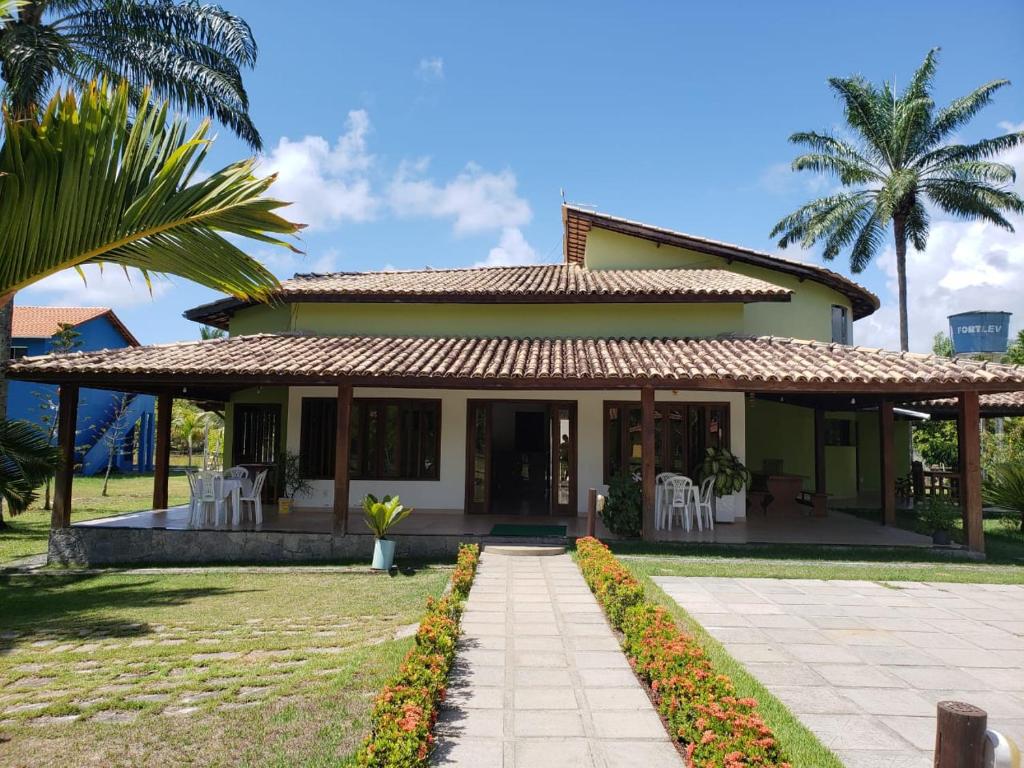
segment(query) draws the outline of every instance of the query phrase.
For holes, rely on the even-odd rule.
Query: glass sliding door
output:
[[[576,469],[576,403],[571,403],[551,404],[549,411],[551,416],[552,438],[552,468],[551,513],[558,515],[573,515],[576,511],[577,486]]]
[[[467,435],[467,461],[466,468],[467,476],[466,509],[467,513],[485,513],[489,512],[491,439],[491,403],[487,401],[471,401],[468,404]]]

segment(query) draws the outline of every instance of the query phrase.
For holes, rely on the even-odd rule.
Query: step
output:
[[[485,553],[508,556],[555,556],[565,554],[565,546],[526,545],[484,544],[483,548]]]

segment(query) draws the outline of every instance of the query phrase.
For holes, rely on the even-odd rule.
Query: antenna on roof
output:
[[[563,206],[566,202],[566,196],[564,187],[563,187],[561,188],[560,189],[560,193],[561,199]]]

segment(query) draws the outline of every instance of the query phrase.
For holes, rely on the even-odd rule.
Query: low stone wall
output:
[[[177,530],[80,526],[50,531],[48,558],[50,564],[73,566],[91,566],[137,564],[332,562],[347,560],[364,560],[368,563],[372,556],[374,541],[372,535],[362,534],[336,535],[324,533],[249,531]],[[395,535],[396,558],[455,558],[460,543],[481,543],[481,537],[470,535]]]

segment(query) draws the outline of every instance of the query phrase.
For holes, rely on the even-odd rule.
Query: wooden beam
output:
[[[880,489],[883,524],[888,525],[896,525],[896,499],[894,449],[894,424],[893,403],[888,400],[882,400],[879,405],[880,474]]]
[[[655,389],[648,385],[641,388],[641,443],[642,465],[642,535],[644,540],[653,541],[655,537]]]
[[[57,437],[61,463],[55,475],[54,494],[51,515],[51,528],[64,528],[70,526],[72,490],[75,460],[75,445],[79,386],[72,384],[64,384],[59,387]]]
[[[347,535],[348,527],[350,482],[349,477],[350,425],[353,387],[348,383],[339,383],[337,390],[337,408],[335,454],[333,515],[335,532]]]
[[[167,393],[162,393],[157,396],[156,443],[154,462],[153,509],[166,509],[168,504],[168,487],[170,448],[170,438],[172,407],[172,396]]]
[[[960,482],[960,497],[963,514],[967,546],[970,551],[983,554],[985,550],[982,510],[981,475],[980,416],[979,397],[977,392],[962,392],[958,399],[958,435]]]

